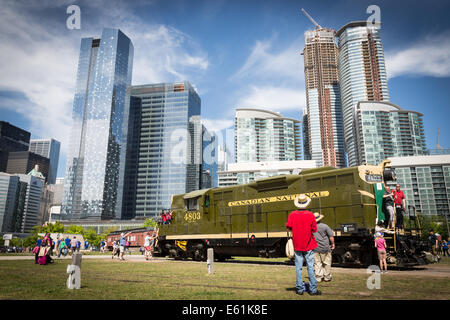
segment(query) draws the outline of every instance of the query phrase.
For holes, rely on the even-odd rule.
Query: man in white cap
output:
[[[323,282],[328,282],[332,280],[331,270],[332,256],[331,251],[335,249],[334,236],[333,232],[329,226],[321,221],[324,217],[322,214],[315,212],[314,215],[316,220],[317,226],[317,231],[314,235],[318,245],[316,249],[314,249],[315,271],[316,278],[318,282],[325,281]]]
[[[296,271],[296,282],[297,294],[302,295],[306,289],[302,279],[302,271],[303,261],[305,258],[306,262],[309,280],[309,289],[308,293],[311,295],[320,295],[321,291],[317,290],[317,282],[314,271],[314,253],[313,251],[317,246],[313,233],[317,231],[317,225],[313,213],[305,209],[309,206],[311,199],[305,195],[303,193],[294,199],[294,205],[298,208],[304,210],[297,210],[290,213],[286,226],[290,230],[292,231],[292,238],[294,247],[294,251]]]

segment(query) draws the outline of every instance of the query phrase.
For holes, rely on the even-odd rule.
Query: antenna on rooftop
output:
[[[439,126],[437,129],[437,140],[436,149],[442,149],[442,146],[439,145]]]
[[[316,27],[316,29],[321,29],[322,27],[305,11],[307,10],[304,10],[303,8],[301,9],[302,11],[309,19]]]

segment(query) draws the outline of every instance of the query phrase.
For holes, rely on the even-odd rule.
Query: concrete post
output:
[[[209,248],[208,250],[207,248],[207,260],[208,274],[214,274],[214,253],[213,248]]]
[[[67,266],[67,272],[69,275],[69,277],[67,281],[67,287],[70,289],[80,289],[81,287],[81,270],[82,254],[78,252],[77,252],[72,255],[72,264]]]
[[[72,255],[72,265],[75,265],[81,268],[82,256],[82,254],[78,252],[77,252]]]

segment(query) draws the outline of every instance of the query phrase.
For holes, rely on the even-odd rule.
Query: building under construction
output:
[[[307,107],[303,114],[304,124],[304,142],[305,159],[310,159],[319,161],[320,165],[336,167],[345,167],[346,163],[345,156],[344,135],[338,71],[338,48],[335,41],[335,30],[322,27],[318,24],[302,9],[305,14],[313,23],[316,26],[315,30],[305,32],[305,47],[303,51],[306,91]]]

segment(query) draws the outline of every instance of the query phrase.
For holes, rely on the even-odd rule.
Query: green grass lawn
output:
[[[52,264],[45,266],[35,265],[33,260],[11,261],[0,261],[0,299],[121,299],[162,299],[166,300],[175,299],[211,299],[215,300],[252,299],[274,300],[279,299],[427,299],[450,299],[450,278],[438,277],[407,276],[395,274],[382,275],[381,290],[368,290],[366,283],[369,274],[335,272],[332,283],[319,283],[319,288],[324,294],[319,297],[311,297],[307,294],[300,297],[295,294],[295,268],[281,265],[266,265],[234,263],[215,263],[215,275],[208,275],[206,264],[180,261],[157,260],[153,262],[136,262],[130,261],[122,262],[115,260],[85,259],[82,263],[81,273],[82,277],[81,290],[69,290],[66,286],[68,260],[57,260]],[[306,277],[306,270],[304,270],[304,280]]]

